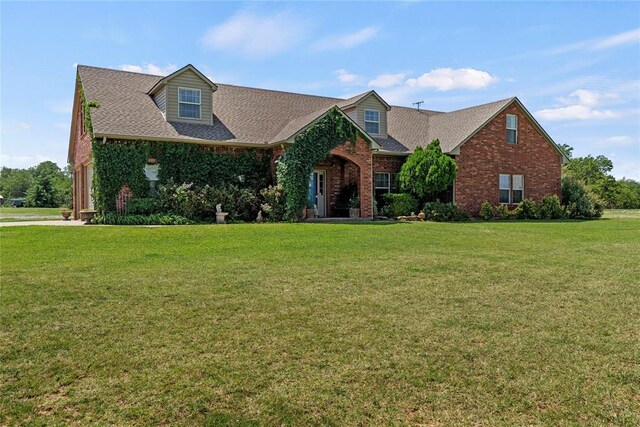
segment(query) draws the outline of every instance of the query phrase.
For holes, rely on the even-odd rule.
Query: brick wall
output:
[[[92,142],[89,133],[84,129],[83,118],[83,111],[78,90],[76,90],[75,97],[75,102],[76,110],[72,112],[75,116],[75,126],[74,130],[75,144],[73,148],[73,155],[72,162],[74,171],[73,180],[73,204],[74,218],[79,219],[79,210],[88,207],[88,200],[86,200],[85,190],[86,174],[85,166],[91,162],[91,156]]]
[[[406,159],[406,156],[396,156],[374,155],[373,158],[373,172],[384,172],[394,174],[398,174],[401,168]]]
[[[460,148],[460,153],[456,158],[459,169],[455,185],[455,202],[462,209],[475,215],[479,210],[481,203],[486,200],[495,206],[499,203],[499,173],[524,175],[524,197],[539,201],[543,196],[551,194],[560,194],[561,156],[516,104],[512,104],[490,122]],[[518,116],[518,137],[517,144],[506,144],[506,114],[514,114]]]
[[[373,158],[372,151],[368,142],[358,136],[355,146],[351,146],[351,143],[341,145],[331,150],[331,155],[340,157],[354,164],[358,168],[359,172],[358,192],[360,199],[360,214],[361,218],[373,218]]]

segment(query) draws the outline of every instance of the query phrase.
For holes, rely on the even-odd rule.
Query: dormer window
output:
[[[179,104],[179,118],[196,119],[200,119],[201,93],[200,89],[186,88],[178,87],[179,97],[178,96]]]
[[[364,115],[365,131],[370,134],[380,134],[380,113],[378,110],[374,110],[364,109]]]
[[[512,144],[517,144],[517,126],[518,118],[516,115],[508,114],[506,116],[507,139],[507,143]]]

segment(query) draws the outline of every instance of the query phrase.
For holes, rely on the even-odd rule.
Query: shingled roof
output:
[[[316,96],[215,83],[218,89],[213,93],[213,123],[209,125],[167,121],[148,93],[164,77],[88,66],[78,66],[78,72],[86,99],[99,102],[99,108],[92,109],[91,116],[95,136],[180,141],[205,141],[264,146],[287,141],[334,106],[345,110],[372,94],[378,95],[371,91],[346,99]],[[424,146],[433,139],[438,138],[444,152],[450,153],[516,98],[509,98],[491,103],[447,113],[394,106],[390,106],[387,115],[388,137],[374,138],[381,151],[399,154],[408,154],[420,145]]]

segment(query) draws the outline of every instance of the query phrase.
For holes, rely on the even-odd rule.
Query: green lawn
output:
[[[26,221],[43,220],[62,220],[61,212],[61,208],[22,208],[0,207],[0,222]]]
[[[634,218],[583,222],[510,222],[358,224],[276,224],[164,227],[14,227],[1,229],[0,348],[0,425],[338,425],[640,425],[640,221]]]

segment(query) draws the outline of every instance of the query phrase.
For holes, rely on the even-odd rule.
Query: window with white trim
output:
[[[518,204],[523,200],[524,196],[524,175],[512,175],[512,204]]]
[[[149,182],[150,195],[155,195],[157,187],[159,167],[158,164],[146,164],[144,172]]]
[[[380,111],[374,110],[364,109],[364,114],[365,132],[372,134],[380,134]]]
[[[199,119],[201,118],[200,114],[201,100],[201,93],[200,89],[186,88],[178,88],[179,96],[178,95],[179,107],[179,118]]]
[[[517,136],[518,120],[518,116],[510,114],[506,114],[506,121],[507,143],[512,144],[516,144],[518,135]]]
[[[499,202],[502,204],[511,204],[511,176],[507,174],[499,174]]]

